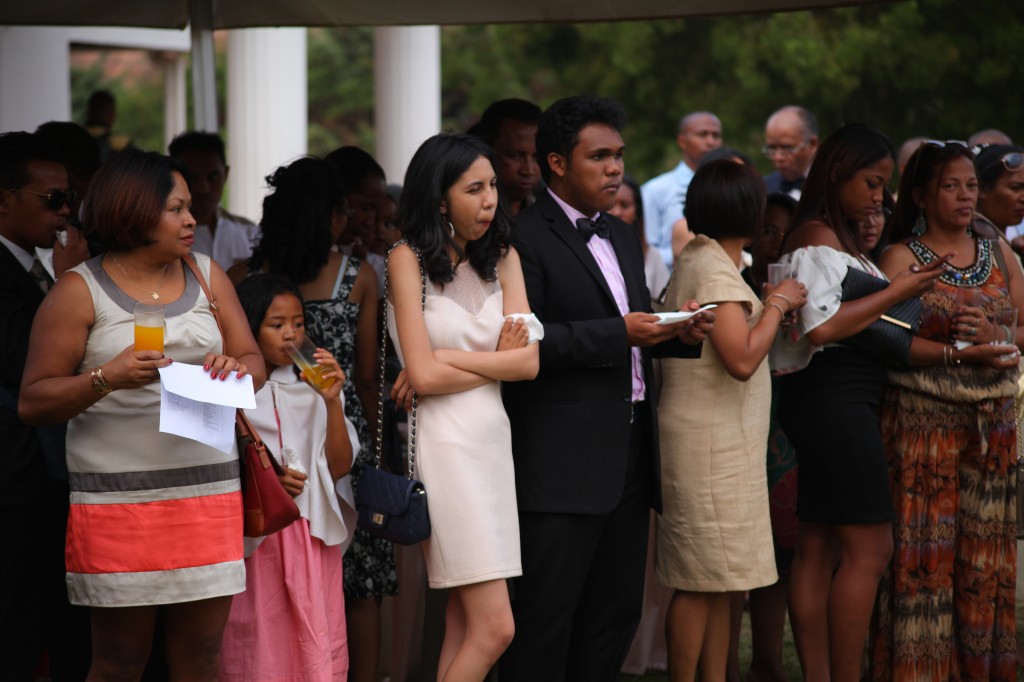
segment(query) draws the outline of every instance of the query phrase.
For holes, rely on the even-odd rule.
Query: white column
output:
[[[0,27],[0,132],[23,130],[32,131],[39,125],[50,120],[66,121],[71,119],[69,58],[69,46],[66,29],[50,27]]]
[[[215,76],[215,57],[214,53],[212,7],[210,0],[189,0],[189,7],[192,49],[192,69],[194,116],[194,130],[218,132],[218,125]]]
[[[227,150],[230,169],[228,210],[258,222],[262,209],[262,200],[266,193],[265,178],[276,168],[307,152],[307,67],[306,28],[261,28],[229,31],[227,62]]]
[[[186,74],[185,61],[180,53],[166,53],[161,63],[164,76],[164,93],[165,97],[164,110],[165,114],[164,128],[164,152],[172,139],[187,129],[186,96]]]
[[[389,182],[401,184],[404,180],[405,170],[414,152],[424,140],[441,131],[441,99],[440,30],[439,26],[417,26],[413,27],[379,27],[374,30],[374,50],[376,159],[384,169]]]

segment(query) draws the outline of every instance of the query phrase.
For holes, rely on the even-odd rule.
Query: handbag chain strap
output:
[[[387,323],[387,314],[389,282],[387,262],[385,266],[384,289],[384,313],[381,317],[381,344],[379,356],[377,435],[375,453],[375,465],[378,470],[381,466],[382,456],[384,405],[386,346],[388,334]],[[409,437],[407,478],[413,479],[415,471],[417,394],[413,389],[409,422]],[[408,246],[415,254],[419,263],[421,278],[421,306],[425,311],[426,297],[426,275],[423,268],[421,255],[417,248],[410,244],[405,240],[400,240],[394,244],[388,252],[387,261],[393,249],[403,244]]]

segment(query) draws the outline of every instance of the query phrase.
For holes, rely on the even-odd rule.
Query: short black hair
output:
[[[500,131],[502,123],[507,120],[511,120],[527,125],[538,125],[542,115],[542,111],[539,106],[532,102],[517,98],[509,98],[492,102],[484,111],[479,122],[470,128],[467,132],[479,138],[487,144],[492,146]]]
[[[266,273],[257,273],[245,278],[236,285],[236,291],[254,338],[258,340],[260,327],[268,309],[276,296],[283,294],[292,294],[303,304],[303,297],[297,285],[289,279],[281,275]]]
[[[625,110],[619,102],[610,98],[590,96],[575,96],[558,100],[543,113],[539,123],[536,139],[537,158],[544,181],[550,183],[551,171],[547,158],[550,153],[556,153],[571,160],[572,151],[579,142],[579,132],[588,125],[595,124],[606,125],[620,132],[625,128],[627,120]]]
[[[29,183],[28,164],[33,161],[50,162],[64,165],[58,150],[37,134],[21,131],[0,134],[0,189],[19,189]]]
[[[88,183],[101,165],[100,150],[96,141],[85,128],[73,122],[65,121],[50,121],[40,125],[34,133],[48,143],[60,156],[69,174],[73,175],[85,182]]]
[[[168,154],[175,159],[180,159],[182,154],[189,151],[217,153],[223,165],[227,165],[224,141],[219,134],[205,131],[188,131],[175,137],[168,146]]]
[[[358,192],[363,184],[368,178],[375,177],[384,180],[385,176],[384,170],[374,158],[367,152],[355,146],[343,146],[329,153],[323,160],[333,165],[340,172],[342,181],[348,193]]]
[[[738,158],[744,165],[754,165],[750,157],[743,153],[735,149],[728,147],[720,147],[709,151],[703,155],[698,163],[698,168],[714,161],[721,160],[729,160],[734,162]]]
[[[713,239],[751,237],[763,219],[766,203],[764,181],[752,167],[726,159],[721,159],[699,167],[689,185],[684,212],[689,229],[696,234],[703,234]]]

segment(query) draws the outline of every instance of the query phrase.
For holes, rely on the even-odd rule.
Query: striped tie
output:
[[[51,278],[38,257],[33,259],[32,265],[29,271],[37,285],[44,293],[48,292],[53,283]]]

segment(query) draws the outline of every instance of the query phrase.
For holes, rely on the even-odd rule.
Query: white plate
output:
[[[715,308],[717,304],[708,304],[695,311],[681,312],[667,312],[655,313],[660,319],[657,324],[662,325],[667,325],[687,320],[701,312]]]

